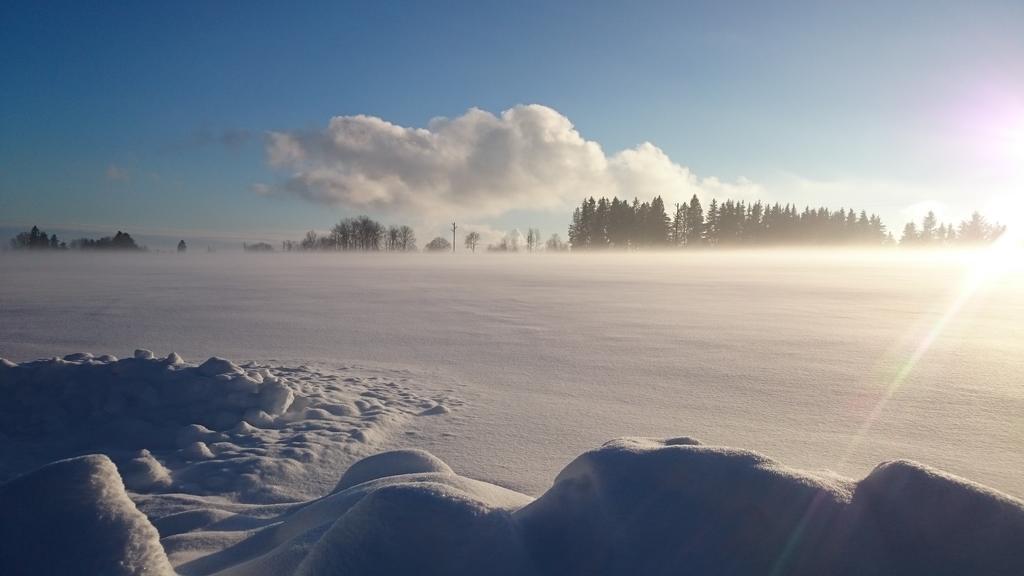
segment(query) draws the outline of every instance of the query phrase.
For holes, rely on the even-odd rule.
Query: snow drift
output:
[[[621,439],[579,457],[559,474],[552,489],[515,515],[532,562],[541,574],[930,574],[1024,574],[1024,503],[916,463],[902,461],[882,464],[860,482],[792,470],[750,451],[702,446],[690,439],[665,440]]]
[[[791,574],[811,575],[920,574],[1024,574],[1024,504],[991,491],[912,462],[885,463],[860,482],[797,472],[749,451],[701,446],[691,439],[657,440],[623,438],[577,458],[557,478],[552,488],[537,500],[517,510],[478,491],[467,491],[450,476],[420,477],[377,487],[366,494],[331,526],[299,567],[298,574],[503,574],[516,575]]]
[[[266,370],[245,370],[224,359],[211,358],[199,366],[189,366],[174,352],[164,359],[155,359],[150,351],[137,350],[134,358],[119,361],[110,355],[94,358],[88,354],[74,354],[61,359],[43,360],[10,367],[0,374],[0,383],[11,402],[5,403],[3,431],[12,437],[37,439],[73,435],[82,443],[116,444],[128,448],[171,448],[184,433],[182,427],[196,425],[211,429],[227,429],[244,421],[251,425],[272,423],[286,412],[294,400],[293,389]]]
[[[222,358],[211,358],[199,365],[188,364],[175,352],[159,359],[147,350],[137,350],[132,358],[97,357],[84,353],[18,364],[0,359],[0,481],[56,459],[87,453],[104,452],[116,462],[127,488],[134,492],[181,492],[199,495],[219,495],[246,502],[295,502],[324,494],[338,482],[337,470],[375,451],[390,434],[419,414],[442,414],[437,408],[461,402],[456,398],[426,398],[407,389],[408,373],[361,370],[348,367],[333,371],[308,368],[248,364],[242,367]]]
[[[0,572],[9,575],[50,574],[85,574],[115,576],[150,575],[172,575],[173,570],[160,544],[157,531],[127,496],[116,468],[107,457],[93,455],[55,462],[0,487]]]
[[[1018,575],[1024,572],[1024,503],[983,487],[912,462],[885,462],[860,482],[792,470],[750,451],[704,446],[689,438],[665,440],[619,439],[578,457],[559,474],[551,488],[537,499],[455,474],[436,458],[420,451],[385,452],[355,464],[334,493],[300,505],[235,507],[229,515],[204,512],[191,500],[192,511],[154,519],[169,557],[180,574],[267,575],[547,575],[776,574],[799,575]],[[126,501],[117,481],[110,481],[115,498]],[[43,492],[39,488],[23,506],[35,506]],[[15,521],[4,517],[0,529],[9,534]],[[58,552],[64,544],[48,539],[44,544]],[[219,550],[196,554],[213,543],[222,544]],[[6,503],[13,483],[0,490]],[[126,555],[117,549],[107,564]],[[51,485],[46,490],[62,492],[65,486]],[[26,486],[39,472],[19,481]],[[54,522],[82,522],[76,517]]]

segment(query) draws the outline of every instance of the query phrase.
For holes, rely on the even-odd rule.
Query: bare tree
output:
[[[480,234],[475,231],[470,231],[465,237],[465,247],[469,248],[473,253],[480,240]]]
[[[300,245],[303,250],[309,250],[316,249],[319,244],[319,237],[315,230],[309,230],[306,234]]]
[[[357,248],[366,251],[375,251],[380,250],[382,239],[384,235],[384,226],[365,215],[356,218]]]
[[[398,242],[400,251],[416,251],[416,238],[413,229],[406,225],[404,225],[399,228],[399,238]]]
[[[352,218],[343,218],[323,236],[312,230],[299,242],[295,243],[288,241],[282,244],[282,248],[287,251],[294,249],[309,250],[370,251],[416,251],[416,239],[413,230],[408,226],[387,226],[365,215]]]
[[[352,240],[352,218],[346,218],[335,224],[333,229],[331,229],[331,235],[334,239],[335,245],[339,250],[348,250],[351,248]]]
[[[392,225],[387,229],[385,247],[386,251],[398,251],[400,248],[400,227]]]

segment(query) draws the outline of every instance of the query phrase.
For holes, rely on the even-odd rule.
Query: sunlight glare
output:
[[[942,315],[924,336],[907,359],[898,368],[896,373],[848,445],[840,460],[841,465],[847,463],[853,454],[866,438],[889,402],[911,375],[947,326],[978,293],[1009,274],[1024,269],[1024,252],[1022,248],[1024,223],[1016,216],[1024,211],[1024,199],[1016,196],[995,198],[990,202],[986,212],[1010,220],[1002,222],[1007,226],[1006,231],[992,244],[966,253],[966,273],[959,289]]]

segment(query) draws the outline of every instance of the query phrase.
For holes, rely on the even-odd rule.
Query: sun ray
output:
[[[962,285],[949,305],[924,336],[909,356],[900,366],[869,413],[850,441],[839,462],[840,467],[845,465],[865,440],[891,400],[910,377],[936,341],[970,301],[985,287],[1021,266],[1022,226],[1011,226],[992,244],[969,254],[970,264]]]

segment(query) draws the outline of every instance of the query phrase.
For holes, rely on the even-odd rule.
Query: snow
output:
[[[105,456],[91,455],[55,462],[0,486],[0,572],[11,575],[42,574],[165,575],[174,573],[160,543],[158,532],[128,497],[114,464]]]
[[[149,450],[143,449],[133,458],[122,460],[118,467],[121,477],[127,489],[139,492],[163,491],[168,489],[174,484],[169,470],[155,458]]]
[[[578,457],[558,475],[552,488],[532,504],[515,513],[533,562],[544,566],[543,572],[554,574],[713,574],[1017,574],[1024,570],[1024,504],[977,485],[909,461],[885,462],[860,482],[790,469],[755,452],[644,439],[621,439]]]
[[[1024,277],[1018,272],[994,279],[947,317],[972,270],[969,258],[759,252],[678,255],[379,258],[279,255],[0,256],[0,483],[0,501],[23,510],[0,518],[0,573],[92,573],[174,569],[181,574],[661,574],[893,574],[1024,574],[1022,502],[1024,390],[1018,384],[1024,350]],[[95,555],[40,535],[52,524],[56,534],[86,532]],[[54,569],[26,561],[26,540],[48,546]]]
[[[111,461],[103,456],[84,456],[51,464],[0,487],[0,565],[6,573],[167,574],[172,562],[179,573],[259,576],[360,574],[513,575],[756,574],[970,574],[1011,575],[1024,571],[1024,502],[910,461],[885,462],[860,482],[790,469],[752,451],[703,446],[691,439],[623,438],[579,456],[558,475],[550,489],[535,500],[500,487],[462,477],[429,453],[409,450],[380,453],[352,465],[329,495],[296,505],[247,505],[160,495],[138,496],[153,525],[132,504]]]
[[[402,465],[393,469],[401,475],[376,478],[349,487],[268,521],[267,527],[228,549],[247,558],[229,574],[294,573],[300,575],[367,574],[509,575],[576,574],[897,574],[1020,574],[1024,567],[1024,503],[963,480],[905,460],[883,464],[861,482],[790,469],[754,452],[651,439],[616,440],[577,458],[558,475],[553,486],[536,500],[444,471],[410,473]],[[195,561],[185,566],[187,573],[208,574],[224,566]],[[379,454],[374,459],[420,462],[422,455]],[[208,538],[201,529],[174,543]]]
[[[84,351],[130,357],[136,347],[202,361],[213,354],[234,360],[334,370],[343,365],[414,372],[418,390],[428,397],[452,387],[472,408],[441,417],[429,432],[394,436],[390,447],[425,448],[470,475],[532,494],[540,494],[566,461],[611,437],[694,435],[719,445],[744,446],[804,469],[830,469],[847,476],[863,477],[880,461],[905,458],[928,463],[1019,496],[1024,495],[1024,433],[1017,424],[1024,409],[1024,389],[1018,384],[1024,356],[1024,274],[1017,272],[988,284],[930,339],[972,272],[970,258],[864,254],[823,251],[642,255],[468,255],[452,257],[197,253],[185,255],[0,255],[0,356],[17,362]],[[933,343],[897,387],[889,391],[923,341]]]
[[[195,367],[174,353],[160,359],[147,350],[141,350],[123,360],[98,359],[87,353],[10,365],[0,371],[0,432],[6,440],[0,446],[0,481],[54,459],[98,451],[114,457],[129,488],[137,492],[183,492],[191,494],[228,496],[242,502],[292,502],[321,495],[333,487],[339,470],[379,448],[383,440],[423,413],[461,400],[452,396],[422,397],[401,387],[408,374],[366,372],[355,368],[322,373],[311,368],[246,364],[244,368],[222,358],[211,358]]]
[[[408,449],[384,452],[365,458],[355,463],[345,471],[334,490],[336,492],[373,480],[386,477],[406,474],[427,473],[451,474],[452,470],[442,461],[428,452],[421,450],[413,450]]]

